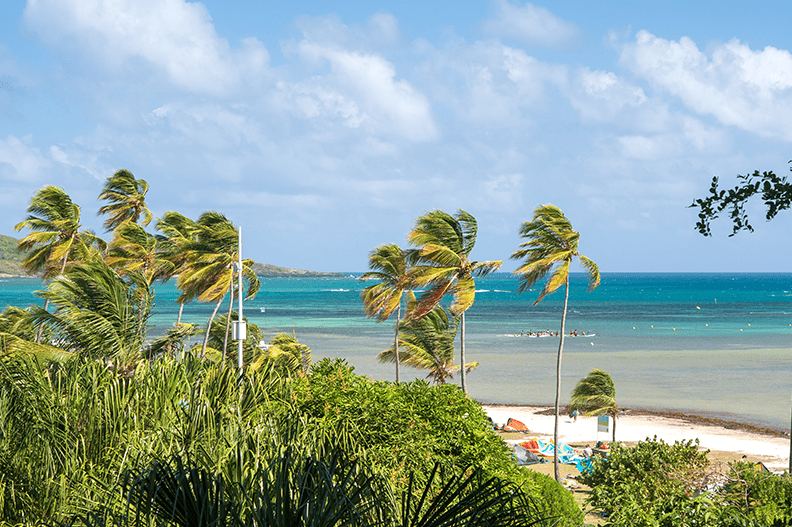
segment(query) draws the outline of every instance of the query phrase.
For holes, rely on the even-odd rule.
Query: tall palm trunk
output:
[[[224,299],[225,294],[217,303],[209,320],[208,323],[205,336],[204,341],[202,345],[201,356],[202,361],[206,353],[205,352],[208,343],[211,325],[216,314],[221,304]]]
[[[462,311],[460,325],[461,323],[461,341],[460,345],[461,359],[461,386],[464,393],[468,396],[468,392],[466,384],[465,351],[465,311]]]
[[[232,283],[229,290],[230,292],[230,298],[229,307],[227,315],[227,320],[224,337],[223,348],[223,352],[222,356],[223,366],[226,362],[227,348],[228,338],[230,326],[231,319],[230,318],[233,306],[234,300],[234,287]],[[232,280],[233,282],[233,274],[232,276]]]
[[[64,273],[70,251],[68,249],[63,258],[60,274],[61,277]],[[43,323],[39,326],[35,341],[38,345],[40,342],[42,337],[44,325]],[[50,300],[46,299],[45,303],[44,310],[47,311]]]
[[[616,441],[615,436],[616,438],[616,413],[614,412],[611,417],[613,421],[612,430],[612,442]]]
[[[179,305],[179,309],[176,323],[177,327],[180,323],[182,316],[184,304],[184,302],[180,302]]]
[[[399,335],[400,323],[401,301],[397,310],[397,316],[395,332],[394,343],[395,358],[396,364],[396,369],[395,382],[399,383],[400,380],[399,375],[400,360],[399,353]]]
[[[554,412],[555,419],[554,422],[554,473],[556,481],[560,482],[561,480],[558,457],[559,439],[559,409],[561,385],[561,368],[562,356],[565,333],[565,325],[567,312],[569,289],[569,278],[567,274],[565,282],[565,294],[561,325],[559,347],[557,356],[556,389]]]

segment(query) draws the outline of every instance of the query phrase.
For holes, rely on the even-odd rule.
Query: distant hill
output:
[[[256,275],[260,277],[336,277],[345,276],[345,273],[340,273],[322,272],[299,270],[276,266],[268,264],[255,263],[252,268]]]
[[[18,240],[10,236],[0,235],[0,275],[25,276],[25,272],[22,270],[21,263],[25,255],[16,251]]]
[[[25,255],[16,251],[18,240],[10,236],[0,235],[0,275],[21,276],[26,276],[25,272],[22,270],[21,263]],[[252,267],[257,276],[264,277],[333,277],[344,276],[344,273],[332,273],[298,270],[266,264],[257,263]]]

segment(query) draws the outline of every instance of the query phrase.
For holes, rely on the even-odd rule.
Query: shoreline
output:
[[[754,460],[762,461],[772,471],[783,471],[788,469],[790,448],[789,434],[778,430],[680,412],[635,409],[618,417],[616,423],[616,440],[625,443],[636,443],[656,436],[668,443],[698,439],[700,448],[733,454],[735,461],[744,455]],[[507,432],[501,433],[507,443],[512,444],[531,438],[552,440],[554,424],[553,407],[539,406],[494,404],[481,404],[485,411],[496,424],[501,426],[511,417],[527,425],[528,432],[523,433]],[[559,442],[582,446],[600,441],[611,442],[611,434],[597,431],[596,417],[579,416],[577,422],[562,412],[559,418]]]
[[[710,426],[749,432],[784,438],[790,438],[790,428],[782,428],[760,424],[761,421],[747,422],[732,414],[668,408],[655,408],[634,407],[620,411],[620,418],[627,416],[646,416],[663,417],[671,419],[678,419],[695,425]],[[493,403],[479,402],[482,407],[527,408],[543,408],[542,415],[554,416],[554,406],[547,404]],[[567,405],[560,405],[559,410],[561,417],[568,416]]]

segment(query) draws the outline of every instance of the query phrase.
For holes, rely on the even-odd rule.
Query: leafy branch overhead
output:
[[[730,237],[743,229],[753,233],[753,228],[749,222],[745,207],[748,200],[759,193],[766,207],[766,220],[771,220],[781,211],[789,209],[792,204],[792,184],[785,177],[781,177],[770,171],[761,172],[756,171],[752,174],[740,175],[736,176],[742,182],[730,190],[719,190],[717,176],[713,177],[712,183],[707,197],[694,200],[689,208],[699,208],[697,227],[698,232],[705,236],[711,236],[710,223],[719,217],[726,210],[733,223],[733,230]]]

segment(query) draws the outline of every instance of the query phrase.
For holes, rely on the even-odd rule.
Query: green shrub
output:
[[[436,462],[453,471],[460,471],[469,466],[481,466],[486,475],[501,477],[520,486],[544,503],[546,516],[558,517],[571,524],[582,524],[582,513],[569,492],[553,480],[517,467],[506,444],[492,431],[486,414],[479,403],[469,398],[455,385],[432,386],[421,380],[405,383],[376,382],[357,374],[345,361],[325,359],[314,365],[308,377],[295,380],[294,397],[301,414],[311,417],[316,426],[337,430],[341,428],[364,448],[369,460],[393,482],[397,489],[404,488],[411,472],[427,473]]]
[[[523,469],[522,471],[527,479],[535,489],[533,496],[541,503],[552,504],[547,510],[558,520],[557,526],[577,526],[583,524],[584,516],[582,511],[575,501],[573,494],[556,481],[554,478],[529,469]]]
[[[731,470],[728,483],[724,486],[722,494],[724,501],[728,508],[736,513],[755,519],[760,525],[787,526],[792,525],[792,477],[787,473],[779,476],[760,470],[756,463],[737,462],[729,465]]]
[[[633,448],[622,447],[615,442],[608,457],[595,462],[592,470],[581,477],[581,482],[592,487],[592,492],[587,501],[596,509],[604,513],[613,525],[682,525],[702,515],[708,505],[702,500],[690,498],[700,492],[705,482],[705,470],[708,465],[707,452],[698,452],[698,441],[677,442],[672,445],[656,438],[640,442]]]

